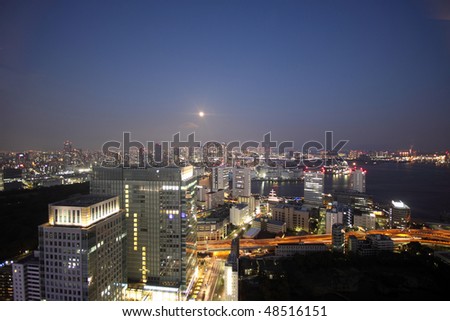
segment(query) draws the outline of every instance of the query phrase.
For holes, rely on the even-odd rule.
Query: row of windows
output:
[[[110,201],[108,202],[95,207],[91,207],[91,219],[94,215],[97,219],[102,213],[104,216],[105,212],[110,213],[117,208],[117,200],[115,199],[112,201]]]
[[[80,270],[68,270],[58,269],[61,271],[56,271],[56,269],[55,268],[55,272],[49,272],[49,274],[45,277],[50,280],[55,280],[68,281],[68,278],[71,277],[70,274],[71,271],[73,276],[74,275],[81,276]]]
[[[48,261],[49,259],[52,260],[59,260],[65,262],[69,260],[72,261],[72,260],[75,261],[75,260],[79,261],[79,257],[74,257],[62,254],[45,254],[45,256],[47,263],[51,263],[53,261]]]
[[[80,248],[80,242],[76,242],[56,241],[46,241],[48,240],[45,241],[46,249],[51,252],[52,252],[51,248],[52,250],[53,248],[53,252],[61,252],[63,249],[60,247],[67,247],[72,248],[70,247]],[[53,246],[57,246],[55,248],[51,247]]]
[[[61,279],[63,281],[67,281],[69,282],[64,284],[69,284],[74,285],[71,287],[75,287],[78,285],[75,283],[71,283],[74,282],[81,282],[81,277],[77,276],[68,276]],[[46,284],[52,286],[57,286],[59,283],[59,281],[46,280]]]
[[[49,294],[52,293],[57,293],[69,295],[81,295],[81,291],[80,290],[76,290],[68,289],[66,285],[68,284],[65,284],[64,286],[65,288],[47,287],[47,291]]]
[[[76,223],[80,224],[81,220],[80,210],[62,210],[60,213],[56,208],[54,212],[55,214],[55,222],[62,223]]]
[[[78,233],[74,233],[58,232],[46,231],[45,234],[45,238],[47,239],[51,239],[70,240],[80,240],[80,234]]]
[[[66,301],[81,301],[81,298],[77,297],[68,296],[64,296],[49,294],[47,296],[49,300]]]

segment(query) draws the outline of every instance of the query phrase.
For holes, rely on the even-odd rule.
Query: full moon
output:
[[[199,112],[199,117],[204,117],[204,112],[202,111]]]

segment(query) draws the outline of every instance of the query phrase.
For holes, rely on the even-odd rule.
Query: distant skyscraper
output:
[[[72,148],[72,144],[70,141],[66,140],[64,143],[64,153],[63,157],[64,161],[64,164],[66,167],[70,165],[72,160],[72,153],[73,149]]]
[[[357,191],[361,193],[365,193],[366,191],[366,171],[361,168],[362,169],[357,169],[352,171],[351,175],[350,182],[351,189]]]
[[[67,153],[71,153],[72,151],[72,143],[68,140],[67,139],[64,143],[64,152]]]
[[[232,191],[233,197],[246,196],[248,196],[247,197],[251,195],[251,172],[250,168],[233,168],[233,187]]]
[[[393,228],[404,228],[409,226],[411,219],[411,211],[409,207],[401,201],[392,201],[392,204],[390,209],[390,213],[392,225]]]
[[[324,185],[324,173],[320,172],[306,172],[304,180],[304,199],[305,203],[316,205],[322,205],[322,197]]]
[[[18,261],[13,264],[13,285],[14,301],[39,301],[42,299],[41,292],[41,282],[40,269],[39,252],[37,251]]]
[[[126,212],[127,230],[129,238],[127,252],[127,275],[129,283],[138,283],[146,285],[151,291],[165,293],[175,293],[176,299],[182,299],[193,284],[197,258],[196,253],[196,202],[195,192],[198,181],[194,175],[192,166],[180,167],[143,168],[94,168],[93,178],[91,182],[91,193],[119,195]]]
[[[211,171],[211,188],[213,192],[217,192],[219,190],[223,190],[226,182],[227,185],[228,181],[229,180],[225,180],[224,171],[223,167],[213,167]]]
[[[39,243],[42,284],[42,298],[51,301],[105,301],[122,300],[125,286],[125,258],[124,254],[126,233],[124,223],[124,212],[119,209],[119,197],[113,196],[86,195],[54,203],[49,205],[49,223],[39,226]]]

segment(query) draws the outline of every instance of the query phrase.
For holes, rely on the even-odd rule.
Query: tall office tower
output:
[[[333,224],[332,229],[332,243],[333,251],[342,252],[344,252],[345,244],[345,232],[344,225],[339,223],[335,224]]]
[[[322,197],[324,185],[324,173],[320,172],[306,172],[304,180],[304,199],[305,203],[316,205],[322,205]]]
[[[390,209],[391,223],[392,228],[404,228],[409,226],[411,219],[411,211],[409,207],[401,201],[394,201],[393,199],[392,204]]]
[[[110,301],[123,299],[125,280],[125,267],[126,263],[124,252],[126,241],[125,219],[124,211],[120,210],[118,196],[84,195],[54,203],[49,205],[49,223],[39,226],[39,243],[42,284],[41,291],[44,300],[71,301]]]
[[[224,172],[223,167],[213,167],[211,173],[211,189],[214,193],[220,190],[223,190],[226,183],[227,185],[228,181],[227,179],[225,182]]]
[[[71,153],[72,151],[72,143],[68,140],[67,139],[64,143],[64,152],[67,153]]]
[[[365,193],[366,191],[366,175],[367,171],[362,169],[357,169],[352,171],[351,174],[350,183],[350,187],[351,189],[361,193]]]
[[[41,293],[40,260],[39,259],[40,255],[38,251],[35,252],[21,259],[13,264],[13,287],[14,301],[38,301],[42,300]]]
[[[65,166],[66,166],[70,165],[72,157],[72,153],[73,149],[72,148],[72,144],[70,141],[66,140],[64,143],[64,153],[63,157]]]
[[[94,168],[93,177],[91,183],[91,193],[119,195],[124,205],[129,239],[127,251],[127,275],[129,283],[140,283],[146,285],[145,289],[160,293],[164,298],[177,300],[183,299],[194,283],[197,263],[196,248],[196,202],[195,192],[198,178],[193,175],[193,166],[179,167],[174,166],[161,168]]]
[[[238,301],[238,278],[239,280],[238,274],[239,268],[238,270],[239,256],[239,237],[232,240],[230,253],[225,264],[224,276],[225,298],[226,301]]]
[[[251,172],[250,168],[233,168],[233,187],[232,191],[233,197],[246,196],[248,196],[247,197],[251,195]]]

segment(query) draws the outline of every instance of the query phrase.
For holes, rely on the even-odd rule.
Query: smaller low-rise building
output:
[[[278,244],[275,249],[275,256],[292,256],[296,254],[302,254],[302,255],[311,253],[324,252],[329,250],[326,245],[322,243],[287,243],[285,244]]]
[[[353,226],[357,226],[362,227],[367,230],[372,230],[376,228],[376,218],[375,214],[371,213],[363,213],[365,214],[358,215],[354,215],[353,220],[354,218]]]
[[[261,218],[256,218],[252,223],[252,227],[258,228],[263,231],[265,231],[276,234],[281,234],[286,233],[286,223],[280,221],[269,219],[265,217]]]
[[[354,236],[349,236],[347,244],[347,253],[354,253],[359,255],[364,256],[376,255],[380,253],[393,252],[394,248],[394,244],[393,240],[389,237],[381,234],[373,234],[366,236],[365,240],[359,240]]]
[[[218,208],[211,211],[207,211],[203,216],[202,212],[197,219],[197,241],[216,240],[222,240],[228,235],[230,222],[229,217],[230,210],[225,207],[221,208]]]
[[[251,219],[249,212],[249,208],[247,204],[245,203],[240,203],[231,207],[230,212],[230,223],[236,226],[239,226],[245,223],[245,222],[249,222]]]
[[[279,221],[286,223],[287,229],[294,230],[302,230],[308,232],[310,231],[310,214],[309,210],[305,207],[287,204],[279,204],[274,206],[272,210],[272,216],[274,220]]]

